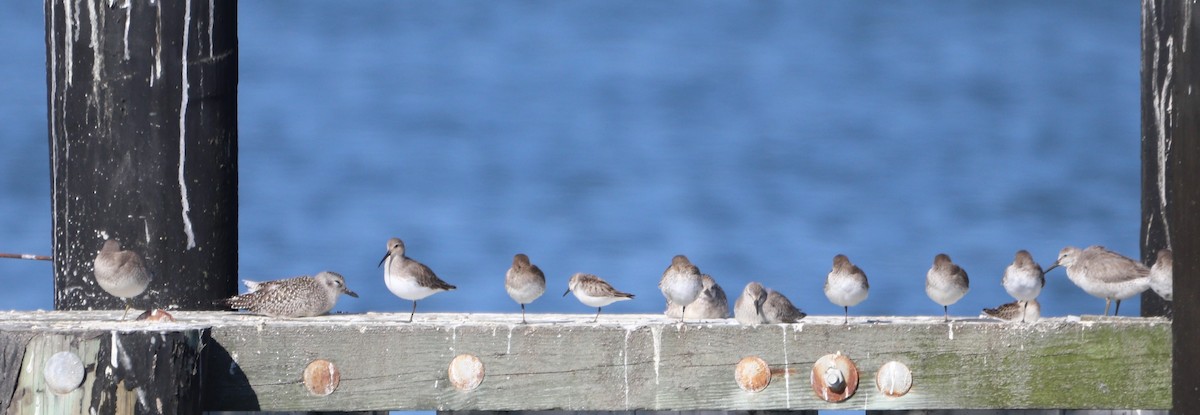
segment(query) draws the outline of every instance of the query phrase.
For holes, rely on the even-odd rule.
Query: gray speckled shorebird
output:
[[[520,305],[522,312],[522,323],[526,323],[525,314],[525,305],[530,303],[544,294],[546,287],[546,282],[544,274],[537,266],[531,263],[527,255],[519,253],[514,256],[510,269],[506,272],[505,285],[506,291],[510,297]]]
[[[1027,301],[1016,301],[1004,304],[995,308],[987,308],[983,309],[980,317],[986,317],[995,318],[1007,321],[1036,322],[1040,317],[1040,304],[1035,298]]]
[[[832,303],[844,307],[844,324],[848,324],[848,306],[854,306],[862,302],[868,297],[869,285],[866,275],[860,268],[850,262],[847,256],[839,254],[834,257],[832,269],[828,275],[824,288],[825,295]]]
[[[384,267],[385,284],[393,294],[403,299],[414,301],[409,321],[412,322],[415,315],[417,301],[439,292],[457,289],[456,286],[449,284],[442,280],[428,267],[421,263],[406,256],[404,242],[398,238],[390,238],[387,243],[388,251],[378,264]]]
[[[131,250],[122,250],[121,244],[115,239],[110,239],[105,241],[102,248],[94,259],[94,275],[99,286],[108,293],[122,299],[125,303],[125,311],[122,317],[123,321],[126,317],[131,307],[130,299],[139,295],[145,291],[152,279],[152,275],[144,265],[142,258],[139,254]]]
[[[702,274],[702,289],[698,298],[689,306],[684,315],[683,308],[667,300],[667,307],[664,313],[667,317],[677,318],[708,319],[721,319],[729,317],[729,306],[726,294],[720,285],[708,274]]]
[[[586,305],[597,308],[597,312],[593,322],[597,322],[602,307],[618,301],[630,300],[634,298],[633,294],[622,292],[617,290],[604,280],[592,274],[580,273],[576,273],[569,279],[568,286],[568,290],[563,294],[564,298],[568,293],[574,293],[575,297],[581,302]]]
[[[682,322],[684,318],[688,307],[698,298],[703,288],[701,273],[697,267],[691,263],[685,255],[676,255],[664,272],[659,283],[659,288],[668,302],[679,305],[683,311],[680,316]]]
[[[1002,280],[1002,284],[1006,291],[1024,306],[1038,297],[1045,284],[1044,272],[1039,264],[1034,261],[1030,253],[1025,250],[1019,250],[1015,255],[1014,260],[1005,270]]]
[[[1145,265],[1100,246],[1090,246],[1082,250],[1072,246],[1062,248],[1055,263],[1046,272],[1061,266],[1065,268],[1068,278],[1087,293],[1106,300],[1104,315],[1107,316],[1112,300],[1116,300],[1116,307],[1112,315],[1118,315],[1121,300],[1134,296],[1148,289],[1150,283],[1149,270]]]
[[[952,262],[949,256],[940,252],[935,258],[932,266],[927,273],[926,284],[926,294],[934,301],[944,307],[944,321],[950,321],[948,315],[948,306],[960,300],[969,291],[969,279],[967,273],[960,267]]]
[[[358,298],[357,294],[347,288],[343,276],[335,272],[323,271],[314,277],[304,276],[263,282],[243,281],[250,292],[224,300],[224,304],[230,307],[272,317],[309,317],[322,315],[329,312],[336,304],[340,294],[346,294]]]

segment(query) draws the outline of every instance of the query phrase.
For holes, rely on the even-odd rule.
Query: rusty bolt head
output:
[[[876,384],[879,391],[885,395],[894,398],[903,396],[911,389],[912,383],[912,375],[910,369],[901,362],[892,361],[883,365],[877,373],[876,380]]]
[[[771,371],[767,363],[762,359],[756,356],[748,356],[741,359],[737,364],[735,370],[735,379],[741,389],[748,392],[759,392],[765,389],[769,385],[771,376]]]
[[[139,315],[135,320],[142,321],[151,321],[174,322],[176,321],[171,314],[161,309],[154,309],[152,310],[148,310]]]
[[[334,392],[338,387],[340,383],[340,372],[336,366],[331,362],[323,359],[318,359],[311,362],[306,368],[303,375],[304,379],[304,385],[312,396],[327,396]]]
[[[823,356],[815,362],[810,377],[811,385],[818,398],[835,403],[844,401],[852,396],[857,389],[859,377],[858,369],[852,360],[839,352],[837,353]]]
[[[84,366],[79,356],[71,352],[63,351],[54,354],[47,360],[43,369],[43,377],[47,387],[51,391],[56,394],[67,394],[77,389],[81,384],[85,375]]]
[[[448,370],[449,379],[452,385],[457,389],[461,391],[470,391],[476,389],[483,382],[485,375],[485,369],[481,360],[476,356],[469,354],[462,354],[455,357],[450,364]]]

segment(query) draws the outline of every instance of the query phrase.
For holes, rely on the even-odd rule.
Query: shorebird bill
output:
[[[569,289],[567,290],[566,290],[562,296],[564,297],[572,291]]]
[[[1060,265],[1056,260],[1056,263],[1055,263],[1045,270],[1044,273],[1048,273],[1052,270],[1058,267],[1060,267]]]
[[[344,293],[352,297],[357,298],[359,297],[358,294],[348,289],[344,288],[343,289],[343,293]]]
[[[390,250],[389,252],[385,253],[385,254],[377,266],[377,267],[381,267],[382,265],[391,254]]]

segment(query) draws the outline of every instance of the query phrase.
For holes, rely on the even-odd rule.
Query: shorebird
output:
[[[690,262],[685,255],[675,255],[672,260],[671,264],[664,272],[659,283],[659,288],[669,303],[676,304],[683,308],[679,319],[683,321],[688,305],[692,304],[699,296],[703,288],[701,274],[698,268]]]
[[[605,281],[595,275],[583,273],[576,273],[569,279],[568,286],[568,290],[563,294],[564,298],[568,293],[573,293],[579,301],[586,305],[597,308],[597,312],[593,322],[597,322],[602,307],[617,301],[629,300],[634,298],[633,294],[618,291]]]
[[[926,286],[926,293],[932,300],[944,307],[945,321],[949,322],[948,311],[948,306],[957,302],[969,291],[969,279],[967,273],[960,267],[952,262],[949,256],[940,252],[935,258],[933,265],[927,273]]]
[[[244,281],[250,292],[223,300],[224,304],[232,308],[248,310],[253,313],[274,317],[285,317],[289,318],[318,316],[327,313],[335,306],[340,294],[345,294],[357,298],[357,294],[347,288],[343,276],[335,272],[323,271],[314,276],[303,276],[264,282]]]
[[[115,239],[108,239],[104,243],[94,260],[94,275],[99,286],[108,293],[123,300],[125,304],[125,310],[122,316],[123,321],[126,317],[131,307],[130,299],[143,293],[151,281],[152,276],[145,266],[141,256],[132,250],[122,250],[121,244]]]
[[[1018,319],[1023,322],[1034,322],[1040,319],[1040,304],[1035,298],[1027,301],[1016,301],[1004,304],[995,308],[987,308],[983,309],[980,317],[989,317],[1009,321],[1017,321]]]
[[[869,286],[867,277],[861,269],[850,262],[845,255],[839,254],[834,257],[833,266],[827,277],[824,287],[824,292],[829,301],[844,308],[844,324],[848,324],[848,307],[857,305],[868,297]]]
[[[522,312],[522,323],[526,323],[525,314],[525,305],[540,297],[545,292],[546,284],[544,273],[535,265],[531,263],[527,255],[519,253],[514,256],[512,265],[506,273],[505,282],[505,288],[509,296],[520,305]]]
[[[742,294],[735,303],[735,318],[740,324],[749,325],[785,323],[794,323],[806,317],[805,313],[797,308],[784,296],[776,291],[767,289],[757,282],[750,282],[744,289]]]
[[[404,242],[398,238],[390,238],[387,243],[388,251],[381,260],[379,265],[387,264],[384,270],[385,284],[393,294],[403,299],[414,301],[409,322],[412,322],[415,315],[417,301],[439,292],[457,289],[456,286],[448,284],[442,280],[428,267],[421,263],[406,256]]]
[[[1014,260],[1005,270],[1002,280],[1002,284],[1006,291],[1018,301],[1025,305],[1029,304],[1028,302],[1037,298],[1045,284],[1044,273],[1040,265],[1035,262],[1029,252],[1025,250],[1019,250],[1016,254]]]
[[[787,323],[794,323],[806,317],[806,313],[794,306],[785,296],[778,292],[773,290],[768,290],[768,295],[766,300],[762,306],[762,311],[764,318],[768,324]]]
[[[1150,286],[1159,296],[1168,301],[1173,301],[1173,278],[1172,274],[1173,264],[1173,255],[1171,249],[1162,249],[1158,251],[1156,261],[1150,269]]]
[[[704,273],[701,277],[703,288],[698,298],[687,309],[687,314],[683,313],[682,307],[668,301],[665,313],[666,317],[684,317],[696,319],[721,319],[729,317],[729,306],[725,292],[715,281],[712,277]]]
[[[1068,278],[1087,293],[1106,300],[1104,316],[1107,316],[1112,300],[1116,299],[1116,306],[1113,315],[1118,315],[1121,300],[1131,297],[1148,289],[1150,282],[1149,269],[1140,263],[1100,246],[1090,246],[1082,250],[1069,245],[1060,251],[1057,261],[1046,272],[1061,266],[1065,268]]]
[[[751,282],[745,286],[742,293],[735,302],[734,311],[735,318],[740,324],[747,325],[755,325],[768,323],[763,313],[763,306],[767,299],[768,293],[766,289],[758,282]]]

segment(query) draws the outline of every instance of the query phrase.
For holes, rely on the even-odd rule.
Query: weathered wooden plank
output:
[[[1165,409],[1170,403],[1171,324],[1165,318],[1056,318],[1025,325],[971,319],[945,324],[937,317],[880,317],[844,326],[839,317],[809,317],[804,324],[745,327],[723,319],[683,325],[658,315],[602,315],[599,324],[590,323],[591,315],[530,315],[531,324],[519,325],[519,315],[475,314],[422,314],[416,323],[403,323],[408,315],[390,314],[341,315],[284,320],[230,313],[176,312],[181,323],[211,327],[212,340],[206,348],[205,409],[289,411],[316,410],[555,410],[578,411],[637,410],[987,409],[1058,408],[1087,409]],[[809,385],[809,372],[818,357],[839,351],[853,358],[862,374],[858,392],[842,404],[819,400]],[[0,332],[16,326],[101,328],[145,323],[113,322],[117,312],[54,312],[46,313],[0,313]],[[736,363],[744,356],[758,356],[774,367],[791,373],[777,376],[765,390],[755,393],[742,391],[732,377]],[[875,372],[888,361],[900,361],[913,370],[913,390],[900,398],[886,397],[875,388]],[[332,361],[340,371],[340,386],[328,396],[312,396],[301,381],[306,366],[316,358]],[[450,384],[446,369],[458,354],[473,354],[483,362],[485,377],[476,390],[460,391]]]

